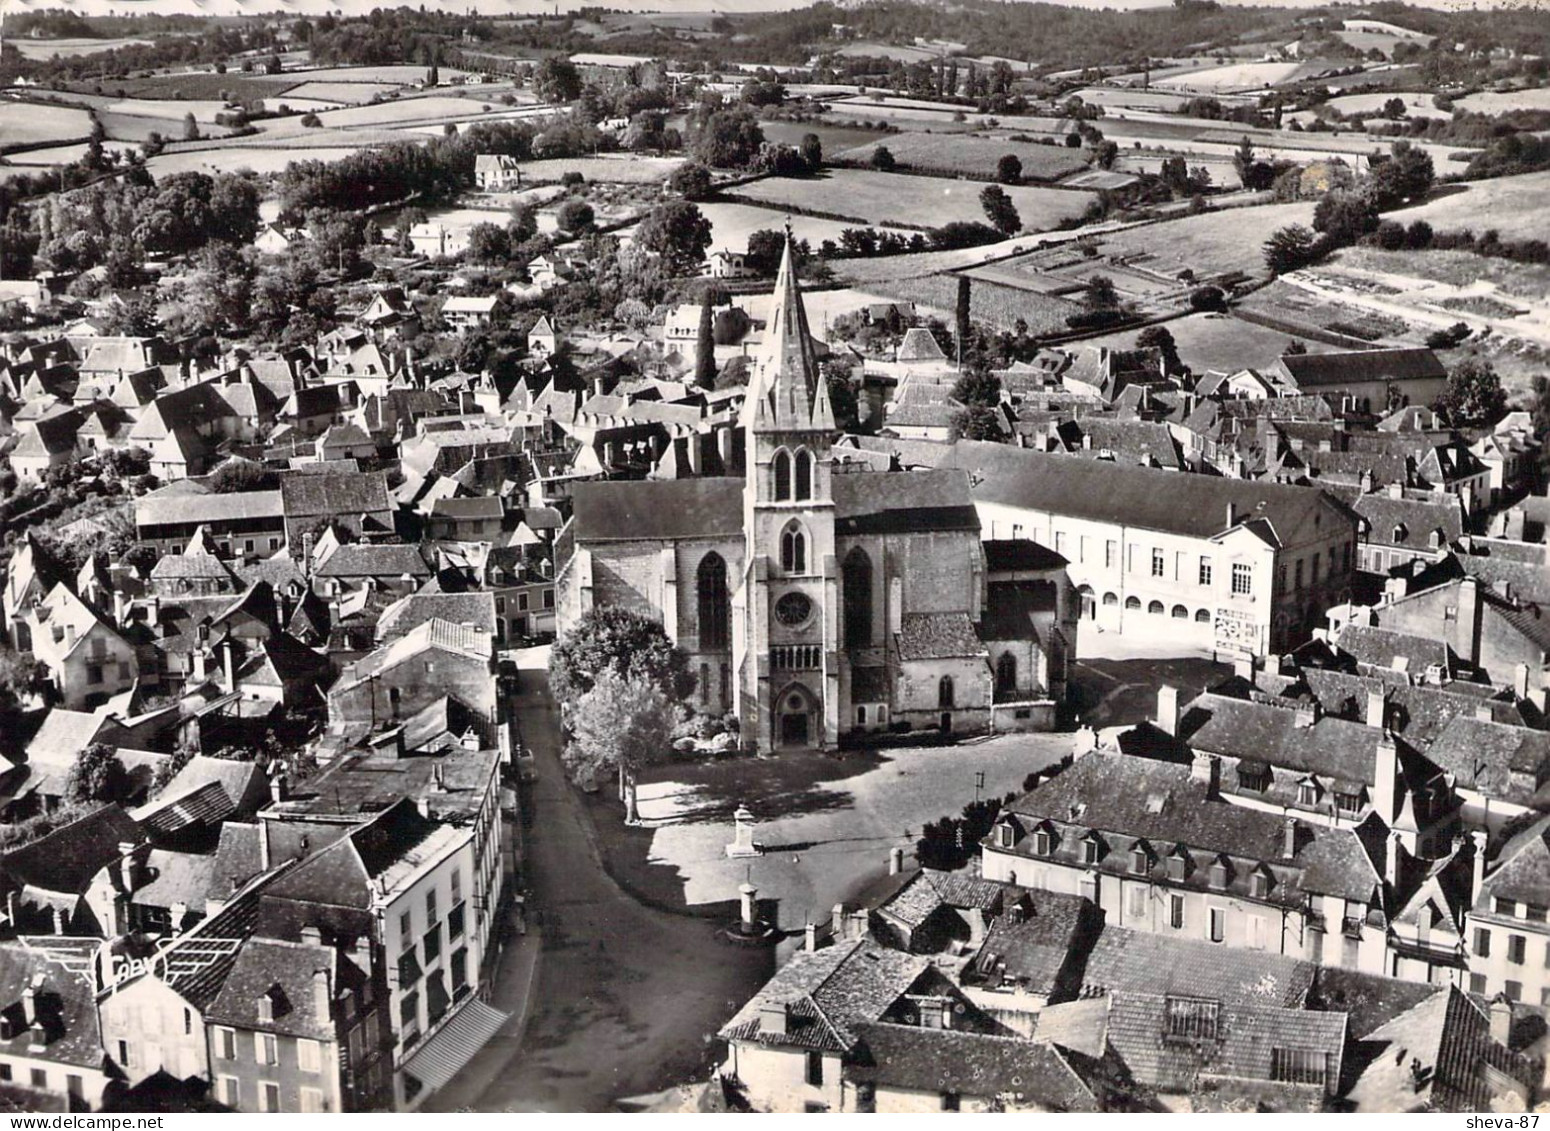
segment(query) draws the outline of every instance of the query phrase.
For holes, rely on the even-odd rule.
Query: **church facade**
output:
[[[701,710],[737,714],[745,746],[766,750],[833,747],[846,734],[884,730],[984,731],[989,724],[997,682],[979,627],[987,597],[986,560],[968,477],[961,469],[902,472],[861,471],[834,458],[835,423],[788,250],[777,279],[774,311],[753,368],[739,422],[744,455],[742,475],[663,481],[606,481],[576,485],[572,523],[561,539],[557,626],[561,635],[591,607],[622,604],[658,620],[689,656]]]

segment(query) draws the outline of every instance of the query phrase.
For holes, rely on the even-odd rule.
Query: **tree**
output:
[[[669,757],[675,719],[672,701],[653,680],[642,674],[623,676],[612,670],[599,673],[594,685],[578,700],[572,719],[572,734],[562,759],[574,779],[584,782],[596,779],[600,772],[617,771],[621,796],[626,806],[626,824],[637,824],[636,778],[641,769]]]
[[[1159,350],[1165,366],[1165,373],[1179,373],[1183,368],[1174,337],[1167,327],[1159,325],[1146,327],[1136,338],[1136,347],[1144,349],[1155,348]]]
[[[1494,369],[1487,361],[1472,357],[1460,361],[1450,372],[1445,388],[1432,407],[1450,427],[1486,426],[1495,423],[1504,414],[1506,407],[1506,394]]]
[[[518,201],[512,204],[506,230],[509,245],[514,248],[534,238],[538,233],[538,227],[536,211],[531,203]]]
[[[712,229],[710,223],[695,205],[683,200],[672,200],[657,206],[637,226],[635,243],[659,256],[670,273],[683,274],[697,269],[704,259],[712,241]]]
[[[637,675],[647,677],[669,698],[677,702],[687,697],[694,688],[685,654],[669,640],[660,623],[621,606],[607,605],[587,610],[568,633],[552,647],[549,669],[551,691],[559,702],[572,706],[594,685],[594,681],[605,671],[624,676]]]
[[[667,181],[668,190],[681,194],[685,199],[692,201],[704,200],[712,194],[713,185],[711,172],[705,165],[697,162],[689,162],[676,169]]]
[[[1431,191],[1435,180],[1435,169],[1431,156],[1408,141],[1401,140],[1394,143],[1388,160],[1376,165],[1372,172],[1371,189],[1377,209],[1391,209],[1408,202],[1419,201]]]
[[[1226,310],[1226,296],[1221,288],[1213,285],[1207,285],[1192,291],[1189,297],[1191,308],[1196,311],[1219,312]]]
[[[1365,193],[1351,192],[1331,192],[1319,200],[1314,212],[1313,227],[1316,232],[1322,233],[1331,245],[1344,246],[1354,243],[1363,236],[1375,230],[1379,222],[1378,211],[1373,197]]]
[[[510,241],[505,229],[494,223],[484,222],[472,226],[467,233],[467,256],[471,261],[479,263],[500,263],[506,261],[510,254]]]
[[[532,82],[535,94],[543,101],[560,104],[568,104],[577,100],[582,93],[582,80],[578,67],[562,56],[551,56],[544,59],[535,70]]]
[[[896,163],[895,159],[887,147],[879,145],[873,151],[869,160],[871,167],[879,171],[889,172],[895,169]]]
[[[996,179],[1000,184],[1015,185],[1021,183],[1023,172],[1022,162],[1015,154],[1008,153],[1001,156],[998,160],[996,168]]]
[[[987,366],[981,364],[972,366],[959,377],[952,390],[952,398],[965,406],[994,407],[1000,403],[1002,391],[1001,381]]]
[[[988,406],[976,405],[967,407],[953,414],[949,422],[949,440],[955,442],[960,439],[986,441],[1000,441],[1004,434],[1001,427],[1002,419],[1000,410]]]
[[[955,331],[956,345],[961,359],[966,350],[971,332],[971,311],[972,307],[971,280],[968,275],[958,275],[955,309]]]
[[[1534,435],[1540,437],[1550,436],[1550,377],[1538,375],[1532,379],[1531,388],[1534,397],[1531,409]],[[1537,454],[1537,466],[1538,486],[1542,492],[1544,484],[1550,480],[1550,444],[1543,444]]]
[[[823,149],[821,140],[816,133],[805,133],[801,140],[799,148],[800,153],[810,172],[816,172],[821,169],[823,162]]]
[[[201,139],[201,133],[194,113],[190,112],[185,115],[183,122],[183,140],[188,141],[197,141]]]
[[[831,408],[836,425],[843,430],[853,430],[858,424],[859,403],[855,387],[851,382],[847,374],[838,368],[826,368],[827,387]]]
[[[298,123],[304,128],[321,128],[322,124],[318,115],[313,112],[309,112],[302,115]]]
[[[745,258],[746,266],[759,275],[773,275],[778,269],[786,243],[785,234],[771,229],[760,229],[749,234]]]
[[[693,138],[693,155],[698,161],[711,168],[738,169],[745,168],[752,164],[759,155],[764,143],[763,132],[752,112],[744,106],[710,112]]]
[[[591,228],[595,219],[595,214],[591,205],[581,198],[571,198],[561,205],[556,214],[557,223],[562,230],[572,234],[583,232]]]
[[[1398,120],[1404,118],[1408,112],[1404,99],[1396,96],[1385,101],[1382,108],[1383,116],[1391,120]]]
[[[1094,150],[1094,161],[1099,168],[1107,170],[1112,169],[1119,154],[1119,147],[1114,141],[1106,140],[1099,143]]]
[[[1096,274],[1087,279],[1084,300],[1088,306],[1097,309],[1111,309],[1119,306],[1119,295],[1112,278],[1105,275]]]
[[[256,237],[261,224],[260,209],[262,193],[254,175],[239,174],[221,174],[214,179],[209,195],[210,224],[208,229],[211,236],[240,244],[250,244]]]
[[[1019,213],[1008,194],[1000,185],[992,184],[984,187],[980,194],[980,203],[987,218],[997,230],[1008,236],[1015,235],[1022,227]]]
[[[428,68],[425,81],[426,86],[432,88],[439,86],[440,79],[439,72],[439,66],[433,61]]]
[[[262,464],[248,460],[235,459],[221,465],[211,476],[208,482],[211,491],[218,494],[237,493],[278,489],[279,483],[277,474]]]
[[[1264,245],[1263,252],[1267,267],[1276,275],[1300,269],[1309,265],[1317,258],[1316,250],[1317,242],[1314,233],[1302,225],[1292,224],[1277,230]]]
[[[714,318],[710,293],[708,289],[702,299],[696,346],[696,374],[695,381],[698,386],[705,389],[714,389],[717,372],[717,368],[714,353]]]
[[[125,296],[122,302],[109,307],[105,319],[105,329],[108,334],[138,337],[152,337],[160,332],[157,303],[153,295],[140,291],[132,291]]]
[[[126,803],[129,799],[131,783],[128,773],[115,748],[105,743],[91,743],[83,749],[72,764],[66,780],[65,791],[66,800],[74,802]]]

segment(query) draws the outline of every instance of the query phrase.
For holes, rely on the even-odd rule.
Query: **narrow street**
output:
[[[722,941],[714,923],[646,908],[621,890],[605,872],[590,837],[589,817],[561,769],[558,712],[548,693],[546,672],[524,669],[520,707],[524,741],[535,753],[536,779],[531,788],[527,862],[528,906],[542,939],[536,977],[526,996],[526,1026],[517,1018],[481,1052],[462,1074],[426,1103],[425,1110],[606,1112],[615,1100],[706,1077],[711,1066],[713,1033],[772,972],[773,956],[769,950],[744,950]],[[501,966],[496,996],[507,990],[506,981],[531,976],[524,962]]]

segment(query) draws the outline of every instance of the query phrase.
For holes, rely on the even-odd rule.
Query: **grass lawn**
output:
[[[1018,319],[1025,320],[1031,334],[1063,332],[1067,330],[1066,317],[1081,308],[1066,300],[975,278],[971,288],[971,317],[973,321],[987,323],[997,330],[1011,331]],[[955,308],[958,281],[953,275],[933,275],[916,277],[902,276],[869,283],[868,288],[892,298],[911,301],[945,314]]]
[[[1233,372],[1243,368],[1266,369],[1280,358],[1292,334],[1235,318],[1229,315],[1214,317],[1202,314],[1192,314],[1163,324],[1174,335],[1182,361],[1198,374],[1209,370]],[[1114,349],[1132,349],[1141,329],[1132,329],[1082,341],[1084,346],[1104,346]],[[1333,352],[1338,347],[1303,338],[1310,353]]]
[[[62,143],[88,137],[91,128],[87,112],[80,108],[47,104],[15,102],[0,103],[0,149],[8,149],[16,146],[50,142]]]
[[[1424,219],[1438,230],[1469,228],[1478,233],[1495,228],[1503,239],[1550,239],[1550,211],[1545,208],[1550,195],[1550,172],[1538,172],[1473,182],[1460,186],[1447,186],[1451,191],[1424,204],[1390,213],[1386,218],[1407,224],[1416,219]]]
[[[1266,273],[1261,246],[1274,230],[1293,223],[1311,225],[1313,203],[1301,202],[1219,210],[1123,231],[1102,238],[1100,252],[1105,256],[1148,256],[1146,266],[1158,270],[1190,268],[1199,277],[1237,270],[1253,276]]]
[[[1496,115],[1511,110],[1550,110],[1550,88],[1540,88],[1502,92],[1482,92],[1469,95],[1458,102],[1459,107],[1470,112],[1488,115]]]
[[[894,135],[881,142],[902,166],[987,177],[994,176],[999,158],[1009,153],[1017,156],[1022,163],[1024,179],[1051,181],[1088,167],[1082,150],[977,135],[910,132]],[[867,162],[876,146],[869,144],[847,150],[837,156],[856,162]]]
[[[985,214],[978,197],[985,186],[981,183],[856,169],[836,169],[812,178],[766,178],[733,190],[737,198],[774,207],[789,206],[848,217],[872,225],[894,224],[927,229],[955,221],[985,222]],[[1096,193],[1026,186],[1005,186],[1020,215],[1024,231],[1043,231],[1057,226],[1062,220],[1081,214]]]

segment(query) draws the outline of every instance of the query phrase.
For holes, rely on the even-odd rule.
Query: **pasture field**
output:
[[[377,65],[312,68],[285,73],[291,84],[306,82],[329,82],[386,84],[399,88],[426,79],[427,67],[418,65]],[[440,66],[439,75],[442,82],[459,77],[464,77],[469,73],[452,67]]]
[[[970,300],[972,321],[986,323],[998,330],[1011,331],[1019,319],[1023,320],[1032,334],[1060,333],[1067,330],[1066,317],[1082,308],[1065,300],[976,279],[971,287]],[[914,278],[902,278],[868,283],[867,289],[890,298],[914,302],[932,310],[927,312],[945,313],[955,308],[958,284],[957,277],[950,275],[931,275]]]
[[[934,62],[938,53],[926,49],[871,42],[860,42],[847,45],[838,51],[838,55],[850,57],[881,58],[898,61],[907,65],[916,62]]]
[[[994,176],[999,158],[1008,153],[1016,155],[1022,163],[1024,180],[1052,181],[1086,168],[1088,163],[1081,151],[1026,142],[1015,142],[1005,138],[911,132],[894,135],[882,142],[901,166],[946,173],[959,173],[988,178]],[[858,163],[867,163],[876,145],[868,144],[843,151],[834,157]]]
[[[983,183],[879,172],[867,169],[840,169],[812,178],[767,178],[736,188],[733,197],[773,207],[792,207],[854,219],[874,226],[892,224],[929,230],[952,221],[984,222],[985,215],[978,199]],[[1021,216],[1025,231],[1043,231],[1057,226],[1063,220],[1080,215],[1096,193],[1019,185],[1004,187]]]
[[[521,164],[523,184],[537,184],[559,181],[567,172],[579,172],[587,183],[647,184],[664,180],[683,163],[684,159],[676,157],[649,157],[632,155],[532,160]]]
[[[493,101],[487,104],[475,98],[462,98],[434,95],[421,98],[408,98],[330,111],[318,116],[326,127],[387,126],[478,117],[482,106],[489,105],[492,112],[498,104]]]
[[[118,98],[209,101],[220,99],[222,91],[244,99],[273,97],[297,83],[294,78],[249,74],[233,71],[223,74],[202,71],[182,74],[155,75],[139,78],[128,77],[99,84],[75,84],[71,89],[89,93],[100,93]]]
[[[1145,256],[1144,264],[1148,269],[1167,273],[1188,268],[1199,278],[1236,270],[1255,277],[1266,272],[1262,251],[1263,242],[1278,228],[1295,223],[1310,225],[1313,211],[1312,201],[1226,209],[1115,232],[1100,238],[1100,251],[1103,256]]]
[[[301,98],[342,105],[355,105],[369,102],[373,96],[380,94],[384,95],[400,88],[399,84],[356,82],[304,82],[285,90],[284,95],[286,102]]]
[[[1177,110],[1188,100],[1190,96],[1160,91],[1105,87],[1089,87],[1074,92],[1074,96],[1091,105],[1098,105],[1110,109],[1133,109],[1172,112]]]
[[[1431,92],[1422,91],[1403,92],[1374,92],[1336,97],[1330,100],[1328,104],[1343,114],[1375,115],[1381,113],[1386,102],[1395,97],[1402,99],[1405,104],[1407,117],[1452,120],[1451,112],[1439,109],[1433,105]]]
[[[88,113],[83,109],[61,105],[8,101],[0,102],[0,149],[54,142],[63,143],[88,137],[91,129]]]
[[[1221,92],[1243,91],[1266,88],[1288,81],[1302,68],[1303,64],[1298,62],[1249,62],[1216,67],[1155,79],[1153,84],[1166,90]]]
[[[9,40],[9,45],[13,47],[25,58],[31,60],[47,60],[57,56],[64,58],[78,57],[128,46],[146,46],[152,41],[142,38],[121,38],[113,39],[79,38],[35,39],[17,37]]]
[[[818,136],[826,154],[858,146],[890,136],[885,130],[836,125],[819,122],[762,121],[760,126],[766,140],[776,144],[799,145],[805,134],[812,133]]]
[[[1479,256],[1471,252],[1431,250],[1390,252],[1378,248],[1358,246],[1342,249],[1333,261],[1340,266],[1381,275],[1443,283],[1459,287],[1468,287],[1481,282],[1492,283],[1504,294],[1542,301],[1550,299],[1550,265],[1516,263],[1506,259]]]
[[[1504,240],[1538,239],[1550,241],[1550,211],[1545,208],[1550,196],[1550,172],[1538,172],[1471,182],[1424,204],[1393,212],[1386,217],[1407,224],[1417,219],[1424,219],[1438,230],[1469,228],[1479,234],[1491,229],[1496,229]]]
[[[1164,323],[1175,338],[1182,361],[1198,374],[1206,371],[1233,372],[1243,368],[1267,369],[1280,358],[1292,337],[1289,333],[1227,315],[1190,314]],[[1083,345],[1116,349],[1133,349],[1142,328],[1133,328],[1083,341]],[[1339,348],[1310,338],[1301,338],[1310,353],[1333,352]]]
[[[749,235],[758,230],[781,231],[787,219],[787,214],[778,210],[738,202],[707,202],[697,206],[712,225],[712,240],[709,251],[725,250],[742,253],[746,250]],[[855,224],[792,214],[789,218],[794,237],[807,240],[815,247],[825,240],[838,241],[841,232]]]
[[[213,124],[216,115],[226,112],[226,103],[215,100],[162,100],[133,98],[109,102],[101,108],[108,113],[132,117],[145,117],[176,121],[181,124],[185,115],[192,113],[199,124]]]
[[[7,161],[14,165],[46,167],[79,162],[85,155],[88,147],[85,143],[73,143],[73,144],[34,149],[7,155]],[[138,147],[128,144],[109,141],[103,144],[104,152],[126,152]]]
[[[1458,102],[1459,107],[1471,112],[1489,115],[1495,115],[1514,110],[1535,110],[1550,111],[1550,88],[1531,89],[1505,92],[1481,92],[1469,95]]]
[[[165,152],[149,159],[146,164],[153,176],[159,178],[176,173],[195,171],[211,175],[249,169],[261,175],[280,173],[292,162],[305,160],[338,161],[358,151],[350,147],[275,148],[226,146],[218,148],[198,149],[179,152]]]

